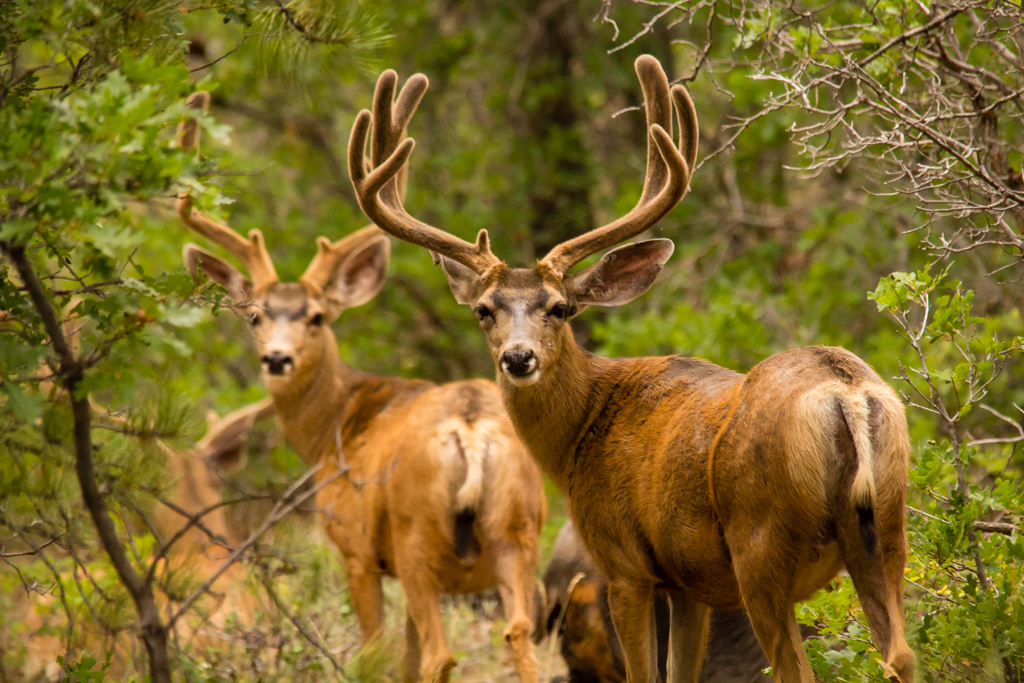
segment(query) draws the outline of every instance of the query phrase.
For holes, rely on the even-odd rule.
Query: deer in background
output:
[[[568,683],[625,683],[625,672],[621,649],[610,620],[607,596],[607,582],[588,553],[571,522],[567,522],[559,533],[543,576],[543,594],[536,614],[534,635],[535,643],[546,637],[560,638],[562,656],[568,666]],[[747,616],[741,612],[714,610],[711,616],[707,648],[700,680],[704,683],[766,683],[771,680],[762,673],[769,664],[757,640]],[[659,675],[663,681],[666,677],[668,631],[670,614],[665,596],[658,594],[654,605],[657,636]],[[814,628],[803,626],[801,631],[806,637]]]
[[[622,647],[629,683],[646,683],[657,679],[651,622],[654,590],[668,592],[671,604],[670,679],[677,683],[698,678],[712,609],[745,608],[778,682],[812,682],[793,607],[830,582],[844,566],[852,577],[875,642],[892,676],[912,682],[914,657],[903,634],[902,585],[906,553],[904,524],[909,444],[904,408],[898,397],[865,362],[841,348],[807,347],[773,355],[743,375],[702,360],[678,357],[611,359],[590,354],[577,345],[568,321],[586,307],[623,305],[647,291],[674,250],[671,240],[654,239],[618,247],[587,268],[569,271],[584,259],[652,228],[685,195],[696,158],[698,131],[694,105],[681,85],[671,89],[658,61],[646,54],[635,61],[645,100],[648,140],[646,177],[638,205],[623,218],[555,246],[534,268],[510,268],[491,253],[486,230],[472,244],[409,216],[393,179],[406,165],[415,143],[408,138],[384,161],[367,163],[363,152],[372,123],[374,151],[380,148],[389,123],[364,110],[355,121],[349,145],[349,171],[363,213],[388,234],[431,250],[441,264],[457,302],[470,306],[479,320],[496,365],[499,387],[516,431],[534,457],[568,497],[572,517],[587,548],[607,579],[611,618]],[[670,134],[674,108],[679,129],[678,147]]]
[[[158,505],[152,515],[153,529],[165,549],[162,558],[172,572],[187,573],[201,580],[211,575],[223,564],[231,550],[213,541],[214,537],[227,546],[242,541],[230,531],[221,502],[221,472],[238,468],[244,459],[243,448],[249,431],[255,422],[273,414],[270,398],[237,410],[222,418],[211,411],[206,435],[192,448],[182,452],[157,439],[156,445],[166,456],[166,468],[173,481],[166,493],[166,501],[175,507]],[[209,594],[195,604],[194,612],[178,623],[176,642],[201,648],[222,644],[220,634],[229,616],[235,614],[241,623],[251,626],[256,613],[256,604],[245,584],[245,569],[236,562],[211,585]],[[57,680],[63,673],[55,658],[63,652],[61,637],[51,634],[57,625],[50,623],[52,614],[62,615],[62,611],[53,609],[54,595],[46,595],[26,606],[25,623],[28,629],[26,642],[27,656],[23,671],[25,679]],[[86,652],[101,653],[111,647],[118,653],[113,672],[123,672],[129,646],[122,635],[101,643],[101,634],[88,628],[76,628],[72,645]],[[122,424],[125,420],[93,404],[97,420]],[[191,516],[198,516],[202,527],[188,524]],[[13,649],[9,643],[0,643],[0,650]]]
[[[519,677],[525,683],[537,682],[537,665],[530,635],[538,534],[546,511],[539,469],[517,438],[494,382],[472,380],[436,385],[426,381],[373,376],[348,366],[341,358],[330,324],[344,309],[366,303],[382,288],[390,255],[388,236],[371,225],[333,243],[321,236],[317,254],[298,283],[280,283],[259,230],[245,238],[195,210],[187,193],[178,200],[178,212],[186,225],[231,253],[247,270],[251,280],[227,262],[194,245],[185,246],[184,259],[193,273],[202,268],[249,316],[265,382],[286,435],[307,464],[318,467],[317,481],[343,473],[316,494],[328,535],[341,552],[364,645],[381,633],[384,623],[383,576],[397,576],[407,598],[405,681],[447,681],[456,662],[447,644],[440,609],[441,593],[473,593],[497,586],[509,621],[505,636]],[[385,159],[405,136],[405,127],[426,89],[426,79],[411,80],[403,89],[393,113],[395,79],[380,81],[375,99],[378,119],[389,131],[378,138],[375,159]],[[178,131],[183,147],[198,146],[198,122],[188,119]],[[209,94],[199,92],[189,100],[193,108],[206,108]],[[391,183],[399,193],[400,178]]]

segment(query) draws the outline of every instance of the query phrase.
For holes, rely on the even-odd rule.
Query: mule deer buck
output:
[[[583,545],[572,523],[567,521],[559,533],[543,576],[543,596],[536,614],[534,635],[535,643],[546,637],[561,639],[560,651],[568,667],[568,683],[622,683],[626,680],[621,648],[611,623],[607,597],[607,582]],[[714,610],[711,616],[708,641],[700,680],[704,683],[766,683],[771,680],[761,673],[769,664],[757,640],[747,616],[743,612]],[[655,596],[655,620],[657,627],[658,669],[661,679],[666,678],[668,634],[670,611],[664,595]],[[800,627],[804,635],[814,631],[809,627]]]
[[[426,381],[372,376],[350,367],[341,359],[330,324],[345,309],[366,303],[382,288],[390,255],[389,237],[372,225],[333,243],[319,237],[318,253],[298,283],[280,283],[259,230],[245,238],[195,211],[187,194],[178,200],[178,211],[185,224],[231,253],[245,267],[252,280],[223,260],[195,246],[185,246],[184,259],[193,273],[201,268],[248,312],[267,387],[288,439],[310,466],[318,466],[318,482],[338,471],[344,474],[316,493],[328,535],[341,552],[364,645],[380,633],[384,623],[383,576],[398,576],[407,600],[405,679],[447,681],[455,660],[447,644],[440,609],[441,593],[475,593],[497,585],[509,623],[505,634],[521,681],[535,683],[538,671],[530,634],[538,535],[546,511],[539,470],[515,434],[495,384],[485,380],[460,381],[438,386]],[[389,126],[373,153],[379,161],[391,153],[405,136],[405,126],[426,89],[426,79],[412,79],[398,96],[403,114],[390,118],[395,79],[378,84],[377,103],[388,107],[377,116]],[[199,135],[196,121],[188,120],[179,131],[182,146],[196,147]],[[197,92],[190,105],[205,108],[209,94]]]
[[[587,268],[570,272],[583,259],[652,228],[685,194],[696,157],[698,128],[694,106],[682,86],[670,88],[659,62],[644,55],[635,64],[644,93],[648,134],[646,179],[637,207],[616,221],[556,246],[532,268],[510,268],[491,253],[486,230],[471,244],[409,216],[392,179],[404,169],[415,143],[405,139],[387,159],[366,164],[364,149],[372,122],[374,151],[381,148],[388,122],[365,110],[356,118],[349,145],[349,172],[364,214],[389,234],[431,250],[442,265],[456,300],[473,308],[488,341],[506,407],[522,441],[566,495],[581,538],[608,580],[611,617],[622,646],[630,683],[656,680],[651,632],[654,589],[668,591],[671,601],[670,671],[672,681],[695,681],[702,663],[710,610],[745,607],[778,681],[809,683],[813,677],[802,647],[793,606],[827,584],[844,566],[852,577],[876,644],[893,676],[912,681],[914,657],[903,634],[902,583],[906,551],[904,517],[909,445],[904,409],[898,397],[865,362],[841,348],[807,347],[773,355],[742,375],[701,360],[678,357],[611,359],[592,355],[578,346],[567,322],[587,306],[616,306],[635,299],[650,287],[674,249],[671,240],[654,239],[618,247]],[[671,136],[673,107],[679,127],[678,147]]]

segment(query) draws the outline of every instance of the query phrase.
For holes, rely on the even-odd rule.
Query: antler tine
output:
[[[655,224],[681,200],[687,189],[697,150],[697,120],[693,104],[683,87],[676,86],[670,91],[667,78],[659,62],[651,55],[642,55],[635,61],[635,68],[644,93],[648,132],[647,167],[643,191],[637,205],[626,215],[609,224],[557,245],[542,259],[541,264],[558,275],[563,275],[570,268],[591,254],[601,251],[643,232]],[[679,148],[674,144],[670,133],[674,103],[681,133]]]
[[[689,181],[695,168],[699,139],[699,130],[697,117],[694,105],[687,90],[682,85],[674,85],[671,90],[673,105],[676,113],[680,139],[680,149],[683,153],[687,166],[687,176],[685,185],[688,189]]]
[[[324,284],[329,278],[335,267],[349,254],[358,248],[377,238],[382,238],[385,234],[377,226],[371,224],[352,233],[333,243],[327,238],[322,236],[317,238],[318,251],[299,280],[304,283],[318,293],[322,293]]]
[[[190,195],[186,192],[180,195],[177,202],[177,210],[180,217],[187,226],[227,250],[239,260],[248,271],[257,290],[279,280],[265,245],[261,231],[251,230],[247,239],[228,227],[210,219],[194,208]],[[192,118],[188,118],[179,125],[178,134],[180,147],[198,150],[200,138],[199,122]],[[203,91],[192,94],[187,101],[187,107],[191,109],[201,109],[205,113],[208,109],[210,101],[210,93]]]
[[[378,226],[392,236],[444,255],[481,274],[500,261],[490,251],[487,233],[483,229],[478,235],[476,244],[471,244],[414,218],[405,211],[399,191],[401,179],[397,177],[405,168],[415,143],[412,139],[403,139],[386,159],[381,151],[388,148],[388,142],[400,139],[428,85],[426,77],[420,74],[411,77],[399,97],[396,105],[392,103],[397,74],[389,69],[380,76],[374,98],[373,113],[364,109],[356,118],[349,143],[349,173],[362,211]],[[365,151],[371,123],[373,127],[373,140],[371,144],[371,165],[366,164]]]

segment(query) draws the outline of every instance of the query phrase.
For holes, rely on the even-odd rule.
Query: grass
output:
[[[384,635],[370,647],[363,650],[338,553],[308,514],[277,530],[274,540],[256,549],[253,560],[248,561],[247,591],[258,601],[256,620],[248,624],[233,618],[204,646],[176,640],[177,668],[187,683],[223,681],[286,681],[318,683],[328,680],[389,683],[401,681],[406,601],[397,580],[385,579],[386,627]],[[511,654],[502,637],[506,624],[496,589],[477,596],[445,596],[441,604],[449,645],[458,662],[451,680],[469,683],[516,681]],[[67,620],[63,610],[46,608],[43,628],[37,624],[37,596],[25,597],[16,581],[4,581],[0,601],[6,613],[21,615],[9,620],[0,634],[0,682],[34,680],[24,674],[34,633],[47,636],[53,659],[65,654],[54,636],[62,633]],[[144,681],[140,644],[126,632],[117,636],[114,664],[105,674],[105,681]],[[540,559],[538,577],[542,571],[556,536],[567,517],[565,502],[553,485],[544,482],[550,510],[539,541]],[[109,640],[87,639],[79,651],[70,653],[69,661],[81,662],[90,655],[103,662]],[[539,668],[548,677],[564,672],[563,661],[544,644],[537,648]],[[76,632],[98,629],[84,608],[76,611]],[[265,576],[277,596],[273,600],[257,578]],[[344,668],[339,674],[324,649]]]

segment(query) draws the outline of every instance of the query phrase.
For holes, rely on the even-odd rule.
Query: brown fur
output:
[[[905,555],[903,523],[908,445],[902,404],[873,371],[845,350],[815,347],[787,352],[763,361],[745,377],[701,361],[673,358],[613,360],[592,356],[577,348],[566,325],[561,330],[561,355],[535,385],[519,388],[503,377],[499,380],[513,421],[527,446],[568,496],[580,533],[601,569],[610,577],[612,612],[618,631],[638,633],[635,655],[650,649],[645,621],[654,588],[669,587],[683,600],[722,609],[746,607],[779,681],[811,681],[791,606],[828,583],[844,565],[853,576],[881,652],[906,682],[912,678],[912,656],[903,637],[901,582]],[[881,553],[871,556],[860,541],[858,514],[850,495],[858,460],[840,403],[861,397],[881,407],[872,428],[877,492],[873,507]],[[837,376],[835,362],[857,370],[850,377]],[[616,592],[624,597],[616,614]],[[640,665],[643,681],[651,669]],[[623,643],[628,662],[631,643]]]
[[[909,446],[904,410],[897,396],[864,362],[843,349],[818,347],[788,351],[761,362],[746,377],[703,361],[679,358],[606,359],[579,349],[567,321],[588,305],[623,305],[647,291],[675,248],[669,240],[653,239],[615,248],[593,265],[571,274],[567,269],[592,254],[637,235],[654,225],[684,194],[696,153],[696,115],[689,97],[670,86],[656,59],[641,55],[635,65],[644,90],[648,129],[648,160],[644,188],[636,208],[626,216],[555,247],[533,269],[509,268],[491,253],[485,230],[473,246],[409,216],[396,192],[381,192],[406,165],[414,144],[406,139],[387,160],[363,160],[367,131],[379,113],[362,112],[354,124],[349,147],[349,169],[360,206],[384,231],[435,252],[457,301],[472,307],[488,340],[508,413],[527,448],[566,495],[581,537],[608,581],[610,611],[623,650],[630,683],[648,683],[658,677],[652,634],[654,591],[666,591],[671,598],[670,670],[673,683],[698,679],[711,610],[745,607],[779,681],[808,683],[813,679],[801,643],[792,605],[827,584],[844,565],[854,580],[877,645],[891,670],[907,683],[913,679],[913,656],[903,635],[902,582],[907,543],[903,526]],[[681,133],[678,150],[671,139],[670,93]]]
[[[529,638],[533,574],[536,563],[537,541],[545,506],[538,469],[516,437],[494,383],[476,379],[437,386],[425,381],[373,376],[351,368],[340,359],[334,334],[325,323],[339,314],[349,300],[339,299],[339,278],[369,283],[349,293],[363,300],[383,282],[387,241],[378,234],[356,243],[356,261],[363,251],[384,249],[384,257],[370,259],[350,273],[346,259],[319,284],[277,282],[254,292],[250,310],[258,354],[265,358],[271,353],[287,354],[290,361],[284,372],[263,372],[286,436],[310,466],[318,466],[317,481],[334,478],[316,494],[328,535],[341,552],[364,644],[374,639],[384,626],[382,577],[395,575],[403,585],[408,603],[406,680],[446,680],[455,660],[447,644],[440,613],[440,594],[478,592],[497,585],[510,619],[506,635],[522,681],[536,681],[536,659]],[[455,540],[455,517],[468,508],[475,516],[472,531],[477,541],[472,556],[458,556]],[[186,257],[193,266],[208,267],[213,276],[238,281],[229,265],[194,247],[186,248]],[[362,273],[367,267],[382,271],[371,277]]]

